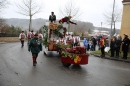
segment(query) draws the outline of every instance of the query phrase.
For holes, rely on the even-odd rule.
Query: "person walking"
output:
[[[130,41],[128,37],[128,35],[124,34],[124,38],[122,42],[122,45],[123,57],[122,59],[127,59],[128,52]]]
[[[26,36],[24,32],[25,31],[22,31],[19,36],[19,38],[21,42],[21,47],[22,49],[24,45],[24,41],[26,37]]]
[[[36,66],[37,62],[37,58],[40,51],[42,51],[42,42],[38,37],[38,33],[35,33],[34,38],[31,39],[28,46],[28,50],[30,53],[30,50],[32,54],[33,66]]]
[[[31,31],[29,30],[28,34],[27,32],[28,43],[28,45],[31,39]]]

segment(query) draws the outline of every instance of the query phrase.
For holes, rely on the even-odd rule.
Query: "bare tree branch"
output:
[[[37,0],[22,0],[22,2],[20,3],[16,3],[16,5],[19,9],[19,12],[17,13],[27,16],[29,16],[30,21],[29,24],[29,31],[31,29],[32,17],[33,16],[38,13],[41,12],[42,12],[43,4],[42,2],[40,5],[35,1]]]

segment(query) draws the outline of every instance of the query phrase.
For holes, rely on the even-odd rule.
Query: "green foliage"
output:
[[[48,46],[50,39],[48,37],[48,28],[45,24],[44,26],[43,28],[44,32],[44,35],[45,33],[43,40],[43,45]],[[62,25],[58,25],[58,28],[55,30],[53,30],[54,35],[58,36],[59,37],[60,36],[61,38],[62,35],[63,34],[58,31],[60,30],[64,27]]]
[[[2,33],[1,37],[15,37],[19,35],[22,31],[21,28],[17,27],[15,27],[12,25],[10,26],[6,25],[1,29]]]
[[[43,44],[46,48],[47,47],[49,43],[48,33],[48,29],[46,25],[45,24],[43,28],[44,32],[43,43]]]

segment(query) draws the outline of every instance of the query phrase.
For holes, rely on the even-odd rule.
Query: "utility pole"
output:
[[[104,22],[101,22],[101,33],[102,33],[102,23]],[[102,35],[102,34],[101,34],[101,35]]]
[[[112,17],[111,22],[111,29],[110,38],[111,38],[113,34],[112,31],[113,33],[112,29],[114,18],[114,14],[115,4],[115,0],[114,0],[113,5]]]
[[[113,5],[112,15],[111,22],[111,29],[110,34],[109,45],[110,47],[110,41],[112,37],[113,34],[112,31],[113,33],[112,29],[114,18],[114,14],[115,4],[115,0],[114,0]]]

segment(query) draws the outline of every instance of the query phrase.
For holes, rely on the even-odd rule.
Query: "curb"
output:
[[[116,61],[120,61],[128,63],[130,63],[130,60],[126,60],[118,58],[110,57],[111,56],[106,56],[104,57],[103,58],[103,59],[107,59]],[[96,57],[102,58],[98,55],[94,54],[91,55],[94,55]]]

